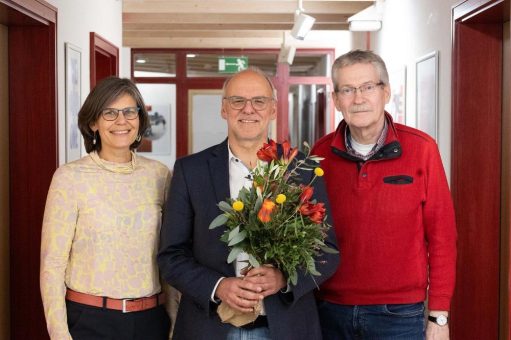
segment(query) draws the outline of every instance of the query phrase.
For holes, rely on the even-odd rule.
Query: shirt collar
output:
[[[349,126],[346,126],[344,138],[345,140],[346,150],[349,155],[362,159],[365,161],[369,159],[380,149],[385,145],[385,141],[387,136],[388,128],[388,124],[387,119],[385,116],[384,126],[380,135],[372,150],[366,155],[361,155],[352,147],[350,139],[351,134],[350,131]]]

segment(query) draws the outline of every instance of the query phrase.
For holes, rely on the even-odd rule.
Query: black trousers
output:
[[[169,336],[170,324],[170,320],[163,305],[147,310],[138,312],[124,313],[120,311],[85,305],[70,301],[66,301],[68,326],[70,333],[74,340],[97,340],[101,339],[118,340],[167,340]]]

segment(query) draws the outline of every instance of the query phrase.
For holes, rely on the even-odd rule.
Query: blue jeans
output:
[[[227,335],[226,340],[271,340],[270,336],[269,327],[262,327],[251,329],[246,329],[234,327],[231,327]]]
[[[406,304],[366,305],[341,305],[323,301],[318,302],[318,308],[322,331],[323,340],[349,340],[353,339],[390,340],[421,340],[425,339],[425,328],[424,303]]]

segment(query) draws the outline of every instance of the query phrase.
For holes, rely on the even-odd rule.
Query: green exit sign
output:
[[[218,69],[219,73],[235,73],[244,70],[248,68],[248,57],[220,57],[218,60]]]

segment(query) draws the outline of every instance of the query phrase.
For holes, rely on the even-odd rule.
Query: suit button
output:
[[[365,178],[367,177],[367,173],[362,173],[362,177]]]

